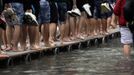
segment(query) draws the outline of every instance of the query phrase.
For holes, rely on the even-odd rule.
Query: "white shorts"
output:
[[[133,43],[132,34],[129,29],[130,28],[124,27],[120,27],[121,39],[121,43],[124,44],[132,44]]]

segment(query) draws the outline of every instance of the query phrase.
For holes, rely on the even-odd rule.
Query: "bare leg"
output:
[[[89,26],[88,21],[87,23],[88,17],[87,19],[87,15],[84,11],[84,21],[83,22],[84,28],[82,28],[82,33],[83,31],[85,36],[83,37],[87,37],[88,36]]]
[[[99,20],[95,19],[94,26],[94,35],[97,35],[97,31],[100,25],[98,25],[98,21]]]
[[[43,40],[45,44],[45,46],[50,46],[49,43],[49,24],[44,24],[43,23],[42,28],[41,32],[42,30]]]
[[[107,20],[106,19],[102,19],[102,34],[107,34]]]
[[[13,38],[11,43],[13,44],[13,50],[16,50],[17,52],[18,48],[18,43],[20,39],[20,26],[19,25],[15,25],[14,27]]]
[[[91,31],[90,29],[91,35],[92,37],[94,34],[95,28],[95,24],[96,20],[93,18],[91,18],[90,21],[90,25]]]
[[[26,46],[27,46],[26,42],[28,30],[27,26],[22,26],[20,34],[20,40],[21,48],[22,50],[26,50]]]
[[[70,33],[69,28],[69,14],[66,20],[66,23],[64,29],[64,39],[65,43],[66,41],[70,41],[69,38],[70,37],[69,34]]]
[[[130,45],[124,45],[123,48],[123,52],[125,57],[128,58],[130,57],[131,49]]]
[[[97,34],[101,34],[100,33],[102,29],[102,21],[103,20],[99,19],[97,21],[97,31],[96,29],[97,33]]]
[[[82,37],[82,31],[84,19],[83,14],[80,18],[78,31],[79,38],[84,39],[80,37]]]
[[[51,23],[49,29],[49,33],[50,33],[49,37],[49,41],[52,46],[56,45],[54,43],[54,37],[55,33],[56,25],[55,23]]]
[[[108,17],[107,20],[107,28],[109,29],[111,25],[111,17]]]
[[[113,28],[115,28],[117,24],[117,16],[116,18],[115,14],[112,15],[111,24]]]
[[[61,37],[60,38],[61,43],[63,43],[63,40],[65,36],[65,29],[64,31],[65,27],[65,23],[63,23],[65,22],[61,23],[60,28]]]
[[[39,30],[39,26],[34,27],[36,28],[36,33],[35,44],[36,48],[40,48],[40,38],[41,36]]]
[[[12,38],[13,30],[11,26],[7,26],[6,32],[7,34],[6,33],[7,39],[7,44],[8,48],[5,50],[11,50],[12,49],[12,45],[11,44]]]
[[[1,52],[2,48],[1,50],[2,40],[1,42],[2,36],[2,29],[0,29],[0,52]],[[1,53],[0,53],[0,54],[1,54]]]
[[[36,26],[29,26],[28,28],[28,32],[30,43],[30,48],[33,50],[38,50],[38,49],[35,45],[36,36],[38,36],[34,33],[36,33]]]
[[[4,49],[8,48],[7,43],[7,41],[6,30],[2,30],[2,40],[5,48]]]
[[[73,40],[76,34],[75,33],[76,31],[77,33],[75,25],[75,21],[74,17],[69,16],[71,17],[69,17],[69,21],[70,33],[70,38]]]

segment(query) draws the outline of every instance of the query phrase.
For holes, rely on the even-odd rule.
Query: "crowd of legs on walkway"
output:
[[[62,45],[66,42],[68,42],[78,40],[82,40],[86,38],[87,37],[99,35],[105,35],[109,34],[108,30],[111,29],[116,28],[118,23],[117,21],[117,17],[113,14],[113,9],[115,2],[116,1],[109,0],[105,1],[97,0],[37,0],[33,1],[29,0],[18,0],[14,1],[3,0],[3,4],[4,6],[0,16],[0,54],[1,54],[7,51],[13,51],[18,52],[28,50],[39,50],[43,47],[41,47],[41,43],[43,43],[43,46],[47,47],[51,47],[56,45],[56,41],[59,41]]]

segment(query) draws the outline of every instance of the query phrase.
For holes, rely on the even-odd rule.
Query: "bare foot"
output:
[[[39,46],[35,45],[33,46],[31,46],[30,49],[33,50],[41,50],[41,48]]]
[[[8,46],[8,47],[2,50],[7,51],[11,51],[12,49],[13,48]]]
[[[115,22],[111,22],[111,25],[110,26],[114,29],[115,29],[117,24]]]
[[[51,48],[52,47],[56,45],[55,43],[50,43]]]
[[[50,43],[45,43],[45,47],[50,47],[51,46]]]
[[[21,47],[17,50],[22,51],[27,51],[28,47]]]
[[[92,35],[97,36],[98,34],[96,32]]]

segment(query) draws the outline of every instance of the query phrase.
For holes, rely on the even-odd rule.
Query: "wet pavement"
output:
[[[31,63],[20,65],[15,66],[4,69],[0,69],[0,75],[134,75],[134,51],[132,54],[131,59],[128,60],[124,58],[122,53],[121,46],[119,39],[115,39],[111,41],[109,41],[109,43],[101,45],[100,47],[92,47],[84,49],[78,50],[74,50],[70,52],[64,52],[57,55],[46,56],[41,58],[42,59],[37,60],[33,60]]]

